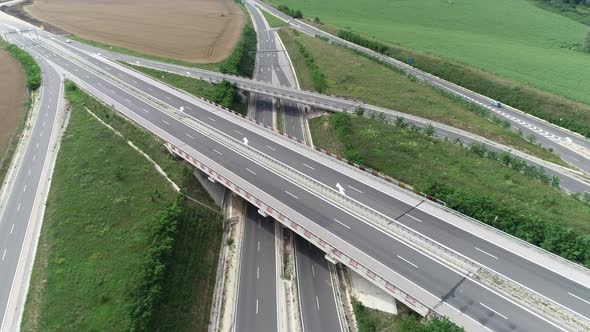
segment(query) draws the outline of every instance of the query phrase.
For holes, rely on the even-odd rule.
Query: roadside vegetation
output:
[[[218,84],[212,84],[202,80],[181,75],[166,72],[134,65],[127,63],[123,64],[165,83],[194,95],[208,99],[216,103],[236,111],[242,114],[247,114],[247,105],[240,100],[236,85],[225,80]]]
[[[226,74],[230,74],[248,77],[252,77],[254,70],[256,57],[257,41],[256,32],[251,23],[245,25],[241,38],[232,53],[220,66],[219,71]]]
[[[411,314],[403,313],[396,315],[390,314],[366,307],[359,301],[353,298],[352,301],[358,329],[359,332],[375,332],[384,331],[407,332],[460,332],[465,330],[445,318],[441,319],[431,318],[421,318]]]
[[[531,88],[526,85],[492,75],[483,71],[474,69],[459,63],[446,60],[424,53],[409,50],[390,44],[386,44],[367,38],[348,30],[340,30],[337,34],[341,38],[404,62],[411,58],[415,67],[469,89],[505,103],[538,117],[560,126],[590,137],[590,106],[568,100],[557,95]],[[590,53],[590,30],[586,36],[581,50]]]
[[[434,196],[446,202],[447,206],[563,257],[590,267],[590,205],[562,192],[551,185],[551,181],[540,176],[542,170],[528,171],[524,163],[516,166],[514,158],[507,154],[501,154],[494,159],[487,156],[482,157],[481,147],[466,148],[454,142],[448,142],[431,137],[427,130],[407,125],[401,118],[393,125],[384,122],[376,117],[370,118],[339,113],[327,116],[310,119],[310,128],[314,143],[321,148],[336,152],[341,151],[346,158],[386,174],[411,185],[417,190]]]
[[[301,87],[305,89],[315,90],[317,81],[314,77],[314,70],[307,65],[309,61],[301,50],[301,44],[308,55],[312,57],[314,66],[324,77],[325,93],[348,97],[402,112],[416,115],[468,131],[555,163],[566,165],[557,155],[528,141],[511,130],[510,125],[497,118],[485,109],[447,95],[380,63],[368,59],[346,48],[330,44],[321,39],[309,37],[291,29],[282,28],[279,32],[295,68]]]
[[[23,331],[54,330],[151,330],[172,319],[180,329],[206,329],[209,316],[210,301],[203,301],[212,297],[221,233],[221,216],[204,190],[192,175],[192,168],[171,156],[163,147],[161,141],[138,128],[83,92],[71,83],[67,83],[66,96],[71,106],[71,117],[62,142],[54,174],[22,326]],[[128,145],[126,140],[130,140],[159,164],[182,189],[183,194],[177,194],[147,160]],[[86,107],[124,136],[118,136],[101,124],[87,112]],[[169,311],[174,303],[182,303],[183,310]],[[197,246],[192,242],[199,239]]]
[[[544,9],[549,10],[554,12],[565,16],[575,20],[586,25],[590,26],[590,2],[586,0],[534,0],[538,6]]]
[[[41,72],[40,68],[33,58],[33,57],[17,46],[13,44],[9,44],[4,47],[10,54],[22,64],[25,70],[27,86],[29,90],[33,91],[39,88],[41,84]]]
[[[285,14],[297,19],[299,19],[303,18],[303,14],[300,10],[296,9],[292,9],[285,5],[279,5],[277,8],[277,9]]]

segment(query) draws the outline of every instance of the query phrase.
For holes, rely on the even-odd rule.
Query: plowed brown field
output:
[[[24,111],[23,106],[27,96],[27,92],[24,81],[25,80],[24,73],[22,66],[5,51],[0,49],[0,161],[2,161],[7,148],[10,141],[16,132],[18,125],[20,114]]]
[[[105,0],[101,1],[91,0],[36,0],[25,9],[33,16],[83,38],[130,49],[146,54],[197,63],[219,62],[230,54],[240,35],[245,13],[231,0]]]

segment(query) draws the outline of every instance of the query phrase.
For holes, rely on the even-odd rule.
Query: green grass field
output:
[[[322,21],[343,28],[348,28],[365,35],[413,49],[425,51],[531,85],[535,87],[562,95],[574,100],[590,104],[590,91],[587,83],[590,78],[590,56],[579,51],[588,27],[566,17],[541,9],[531,2],[524,0],[498,0],[494,1],[478,0],[456,0],[451,5],[447,1],[417,0],[412,1],[392,0],[372,0],[361,2],[350,0],[270,0],[272,4],[284,4],[292,8],[302,10],[306,17],[318,16]]]
[[[133,294],[146,258],[145,254],[153,235],[155,214],[165,208],[176,195],[165,180],[146,159],[126,144],[126,139],[131,140],[160,165],[188,195],[211,207],[207,208],[185,199],[172,259],[163,287],[163,297],[150,325],[156,329],[172,319],[180,330],[206,330],[209,314],[211,298],[214,282],[221,237],[221,217],[211,199],[191,173],[193,169],[183,162],[172,157],[163,147],[161,141],[135,126],[81,91],[69,88],[67,94],[73,111],[58,157],[25,311],[22,329],[26,331],[107,331],[124,330],[130,326],[128,312],[133,300]],[[94,111],[96,115],[122,133],[125,138],[119,138],[86,112],[85,106]],[[184,310],[169,311],[173,303],[183,303]]]
[[[327,84],[326,93],[354,98],[373,104],[403,112],[416,115],[453,126],[485,137],[553,162],[564,164],[558,156],[527,141],[516,134],[469,110],[468,104],[448,97],[430,87],[409,78],[405,75],[355,53],[348,49],[332,45],[318,38],[312,38],[292,30],[283,28],[279,33],[289,54],[296,71],[299,82],[302,88],[313,90],[313,78],[298,47],[296,41],[301,42],[313,57],[319,69],[326,77]]]
[[[286,24],[285,22],[270,14],[263,10],[261,10],[261,11],[269,26],[272,28],[285,26]]]

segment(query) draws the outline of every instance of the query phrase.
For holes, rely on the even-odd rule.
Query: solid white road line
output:
[[[214,122],[216,122],[216,120],[210,117],[208,117],[208,119]]]
[[[316,300],[317,310],[320,311],[319,300],[317,294],[316,296]]]
[[[417,221],[422,223],[422,220],[419,219],[411,215],[407,214],[405,215]]]
[[[186,136],[192,139],[194,139],[194,137],[187,133],[185,133]]]
[[[315,170],[315,168],[312,168],[314,167],[308,165],[304,163],[303,164],[304,166],[310,169]]]
[[[336,219],[333,220],[335,221],[341,225],[347,228],[348,229],[349,229],[351,228],[347,225]]]
[[[287,191],[284,192],[296,199],[300,199],[298,197]]]
[[[486,308],[496,314],[507,320],[509,319],[505,316],[494,310],[486,305],[482,303],[480,303],[480,305]]]
[[[214,152],[220,155],[224,155],[223,154],[215,149],[213,149]]]
[[[267,145],[265,146],[271,150],[275,151],[277,150]]]
[[[348,186],[349,188],[354,190],[362,194],[363,192],[360,190],[356,188],[349,185]]]
[[[167,125],[170,125],[170,123],[165,120],[163,120],[161,121]]]
[[[473,247],[477,250],[495,259],[499,259],[499,258],[489,253],[488,253],[481,249],[476,247]]]
[[[590,305],[590,301],[588,301],[576,295],[569,292],[568,293],[569,295],[573,297]]]
[[[239,134],[239,135],[243,135],[243,133],[237,130],[235,130],[233,131]]]
[[[254,175],[256,175],[256,173],[251,170],[247,168],[246,169],[246,170]]]
[[[418,269],[419,267],[413,263],[406,259],[398,255],[397,256],[398,258],[404,261],[409,264]]]

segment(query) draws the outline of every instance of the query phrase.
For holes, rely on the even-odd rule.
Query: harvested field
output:
[[[27,90],[25,86],[25,79],[24,72],[21,65],[4,50],[0,49],[0,164],[12,138],[15,134],[17,130],[19,121],[21,114],[24,110],[23,106],[27,96]]]
[[[108,0],[99,2],[92,0],[35,0],[33,4],[24,8],[28,13],[38,19],[83,38],[130,49],[145,54],[197,63],[219,62],[229,55],[239,38],[245,17],[240,7],[232,0],[176,0],[172,1],[150,0]]]

